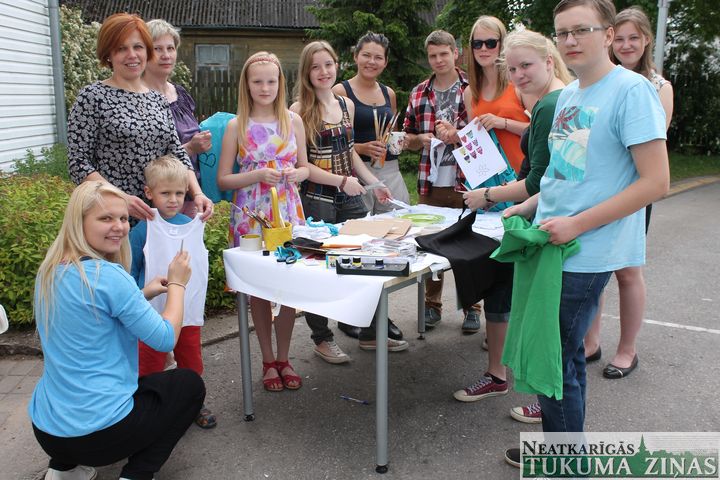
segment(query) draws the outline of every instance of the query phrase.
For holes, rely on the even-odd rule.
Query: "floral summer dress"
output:
[[[297,146],[295,136],[291,126],[288,140],[283,140],[279,132],[279,122],[259,123],[250,119],[247,132],[247,145],[239,147],[238,158],[239,172],[243,173],[262,168],[273,168],[280,170],[295,165],[297,160]],[[238,246],[240,237],[249,233],[261,234],[261,226],[241,211],[244,205],[251,211],[261,211],[273,222],[271,185],[259,182],[237,190],[233,194],[230,229],[233,246]],[[294,225],[304,224],[305,220],[297,185],[289,182],[283,177],[275,186],[278,192],[279,208],[284,220]]]

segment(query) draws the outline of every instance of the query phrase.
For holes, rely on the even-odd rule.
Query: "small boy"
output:
[[[179,249],[189,251],[191,260],[192,275],[186,289],[183,327],[174,348],[174,354],[178,368],[189,368],[202,376],[203,369],[200,328],[204,323],[204,309],[208,275],[208,254],[203,242],[204,224],[199,217],[192,219],[180,213],[188,187],[187,167],[174,157],[169,155],[154,159],[144,170],[145,180],[144,193],[156,210],[154,219],[140,221],[131,231],[129,235],[132,252],[131,274],[142,290],[147,280],[166,272],[172,256]],[[165,352],[157,352],[140,341],[139,348],[139,377],[165,370],[166,356]],[[215,416],[204,405],[196,418],[196,424],[202,428],[211,428],[216,426]],[[149,301],[157,311],[162,312],[166,299],[164,293]]]

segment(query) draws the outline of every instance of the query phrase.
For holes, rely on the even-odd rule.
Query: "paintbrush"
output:
[[[377,114],[377,110],[374,106],[373,108],[374,126],[376,135],[376,139],[379,139],[380,137],[379,123]]]

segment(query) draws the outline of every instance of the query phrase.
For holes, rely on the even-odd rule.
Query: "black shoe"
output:
[[[603,377],[610,379],[618,379],[623,378],[627,376],[637,367],[638,363],[638,358],[637,353],[633,359],[630,366],[626,368],[621,368],[616,366],[611,363],[606,366],[603,371]]]
[[[359,338],[361,327],[354,326],[340,322],[338,322],[338,329],[344,333],[348,336],[355,339]]]
[[[505,451],[504,459],[508,464],[514,466],[512,467],[520,468],[520,463],[521,457],[519,448],[510,448]]]
[[[399,327],[395,324],[388,318],[388,338],[399,341],[403,339],[403,334]]]
[[[599,345],[597,349],[592,355],[586,356],[586,363],[590,363],[595,362],[601,359],[602,353],[601,348]]]

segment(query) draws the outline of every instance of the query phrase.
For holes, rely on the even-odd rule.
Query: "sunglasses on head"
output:
[[[499,42],[499,39],[489,39],[485,40],[479,39],[473,39],[471,42],[471,48],[480,50],[484,44],[489,50],[496,48]]]

